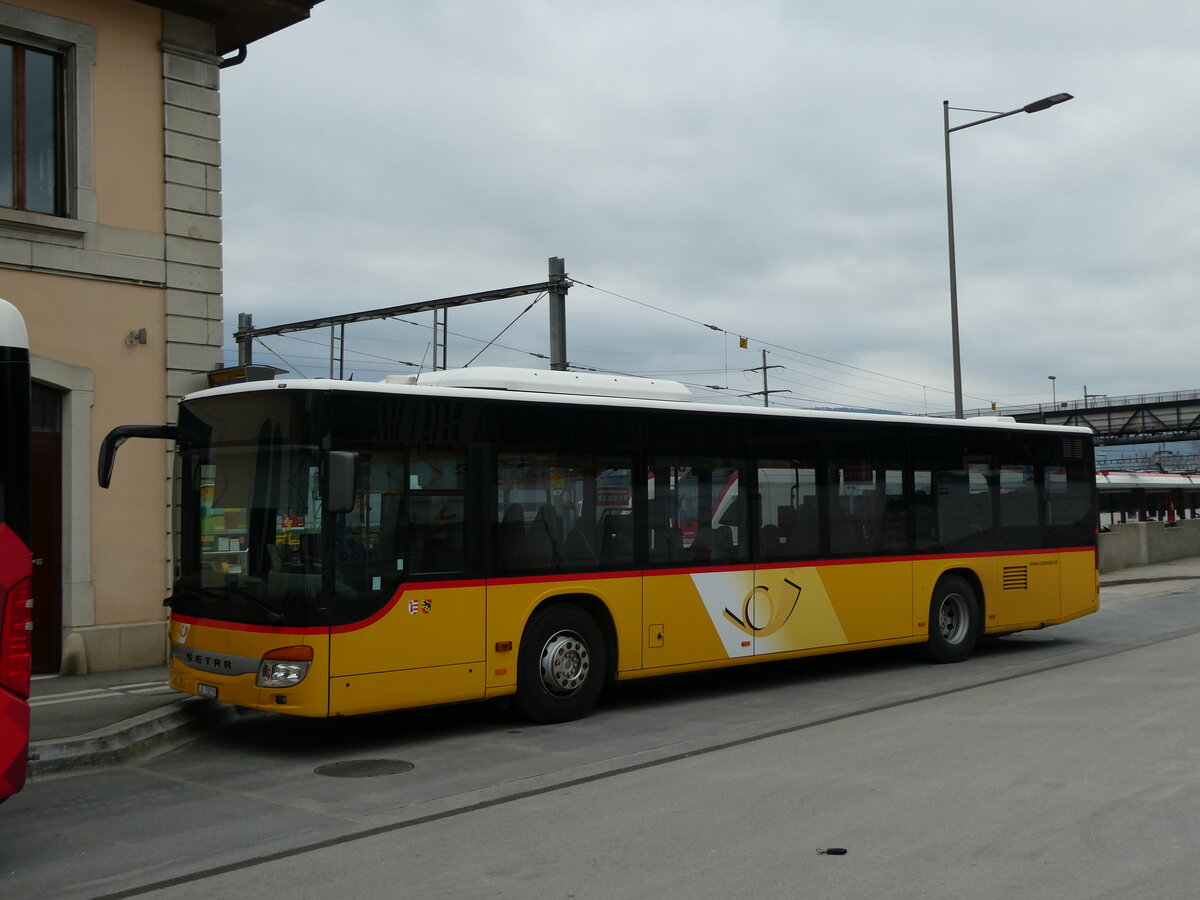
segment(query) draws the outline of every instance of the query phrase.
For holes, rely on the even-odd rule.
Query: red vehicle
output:
[[[5,417],[0,432],[0,802],[21,789],[25,782],[29,736],[29,695],[31,652],[32,610],[31,583],[32,555],[29,548],[30,491],[29,482],[30,450],[30,372],[27,334],[21,316],[12,305],[0,299],[0,398]]]

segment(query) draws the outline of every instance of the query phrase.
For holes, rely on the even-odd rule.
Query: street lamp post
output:
[[[1047,377],[1051,381],[1052,391],[1052,406],[1057,410],[1056,391],[1056,376],[1051,375]]]
[[[944,102],[944,134],[950,287],[952,348],[955,406],[955,418],[963,418],[963,400],[961,376],[954,234],[950,145],[950,133],[1023,112],[1035,113],[1074,98],[1071,94],[1060,93],[1031,103],[1008,112],[993,113],[987,117],[951,128],[949,113],[951,109],[973,112],[986,112],[990,111],[950,107],[948,100]]]

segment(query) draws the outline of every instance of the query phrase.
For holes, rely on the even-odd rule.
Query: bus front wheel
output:
[[[547,724],[569,721],[586,715],[602,691],[606,668],[606,648],[601,630],[593,618],[579,606],[559,603],[539,610],[527,624],[520,645],[517,670],[517,689],[514,706],[521,715],[536,722]]]
[[[937,582],[931,600],[928,626],[929,630],[928,640],[922,647],[924,657],[929,661],[939,663],[952,663],[967,659],[972,652],[980,631],[980,605],[973,588],[964,578],[957,576],[946,576]]]

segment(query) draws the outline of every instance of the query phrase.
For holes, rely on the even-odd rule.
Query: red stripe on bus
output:
[[[768,570],[891,563],[933,560],[1042,555],[1061,553],[1095,553],[1094,545],[1033,550],[985,551],[970,553],[925,554],[896,556],[829,558],[720,566],[639,569],[603,572],[559,573],[537,576],[414,582],[403,585],[384,606],[367,618],[329,627],[299,626],[271,626],[237,623],[178,614],[171,616],[174,620],[183,623],[250,633],[315,636],[346,633],[366,628],[382,619],[398,605],[407,593],[431,590],[523,584],[533,585],[640,577],[685,576],[718,572],[752,572],[756,570]]]

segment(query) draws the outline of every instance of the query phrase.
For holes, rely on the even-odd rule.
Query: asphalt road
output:
[[[1100,614],[1059,627],[987,642],[969,662],[951,666],[922,665],[906,650],[847,655],[635,684],[620,690],[587,721],[552,727],[528,726],[496,706],[466,706],[340,722],[315,722],[258,716],[142,765],[38,781],[0,809],[0,891],[6,897],[628,897],[1193,897],[1200,870],[1200,673],[1200,580],[1106,588]],[[375,759],[389,762],[396,773],[334,778],[315,769],[348,761],[369,772]]]

